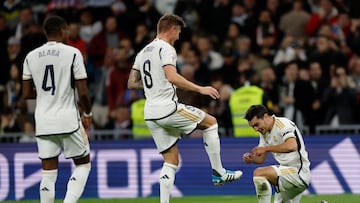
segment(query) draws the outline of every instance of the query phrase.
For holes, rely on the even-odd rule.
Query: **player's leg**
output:
[[[167,118],[156,121],[146,121],[158,150],[163,157],[164,162],[161,170],[159,179],[160,189],[160,203],[167,203],[169,202],[171,190],[174,184],[175,177],[176,171],[178,167],[179,161],[179,156],[178,151],[177,142],[180,137],[180,133],[177,129],[165,126],[171,125],[172,118]]]
[[[218,127],[217,120],[212,116],[206,113],[204,119],[199,123],[198,128],[203,130],[203,137],[205,149],[208,155],[211,165],[213,172],[213,176],[212,180],[215,185],[222,185],[226,182],[230,182],[239,179],[242,175],[242,171],[233,171],[225,170],[223,167],[220,152],[220,141],[218,133]]]
[[[255,169],[254,171],[254,175],[253,180],[258,200],[259,203],[271,203],[272,187],[271,185],[277,186],[277,174],[275,170],[270,166],[266,166],[268,167],[260,167]]]
[[[84,129],[83,130],[82,125],[79,130],[71,135],[67,135],[63,137],[64,154],[66,158],[72,158],[74,162],[75,168],[68,181],[67,187],[67,191],[64,199],[64,203],[76,203],[81,196],[83,192],[91,169],[90,156],[90,148],[88,143],[88,139]]]
[[[57,136],[42,136],[36,138],[38,147],[39,154],[42,164],[42,177],[39,190],[40,196],[40,203],[53,203],[55,198],[55,184],[57,179],[58,169],[58,156],[61,151],[61,145],[58,141]]]
[[[176,144],[169,149],[164,152],[162,152],[162,154],[164,161],[163,166],[161,170],[159,184],[160,182],[160,203],[167,203],[169,202],[171,190],[174,184],[175,177],[176,171],[178,167],[179,162],[178,153],[178,148]]]
[[[275,203],[299,203],[301,199],[302,195],[302,193],[307,187],[307,186],[300,178],[298,173],[298,169],[294,167],[282,166],[272,166],[278,175],[277,193],[276,194]]]

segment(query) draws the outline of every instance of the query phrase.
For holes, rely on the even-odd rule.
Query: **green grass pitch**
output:
[[[242,203],[240,202],[249,203],[257,203],[257,200],[255,196],[195,196],[193,197],[188,197],[174,198],[170,199],[170,203]],[[318,203],[322,200],[326,200],[330,203],[360,203],[360,195],[348,194],[343,194],[339,195],[304,195],[300,203]],[[123,199],[82,199],[77,202],[79,203],[130,203],[128,202],[135,203],[159,203],[159,198],[145,198]],[[21,201],[3,201],[3,203],[13,203],[17,202],[24,203],[36,203],[40,201],[36,200],[23,200]],[[56,203],[61,203],[61,200],[57,200]]]

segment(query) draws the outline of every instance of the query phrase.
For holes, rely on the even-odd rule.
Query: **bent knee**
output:
[[[201,123],[199,124],[202,129],[205,129],[210,127],[218,123],[217,122],[217,121],[215,117],[211,115],[207,114]]]

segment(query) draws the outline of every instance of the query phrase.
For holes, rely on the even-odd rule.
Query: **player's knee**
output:
[[[256,168],[253,173],[253,175],[254,177],[259,176],[265,176],[264,170],[261,168]]]
[[[203,129],[203,130],[211,127],[217,124],[217,122],[216,118],[208,114],[207,114],[204,119],[200,124],[201,129]]]

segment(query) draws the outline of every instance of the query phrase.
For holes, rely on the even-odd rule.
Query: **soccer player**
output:
[[[291,121],[284,117],[271,116],[265,106],[261,105],[252,105],[245,114],[245,118],[250,126],[260,133],[260,138],[259,145],[250,152],[243,155],[244,162],[248,164],[252,163],[259,164],[264,163],[268,153],[271,152],[276,160],[280,165],[276,165],[261,167],[255,169],[253,179],[259,203],[271,203],[272,184],[276,190],[274,201],[276,203],[296,203],[300,202],[302,192],[307,188],[310,182],[310,164],[302,136],[296,125]]]
[[[90,154],[90,149],[85,129],[89,129],[92,115],[91,108],[90,97],[86,82],[87,74],[84,65],[82,55],[79,50],[64,44],[68,38],[68,26],[66,22],[63,18],[56,16],[51,16],[46,19],[43,26],[48,42],[40,47],[28,53],[24,61],[23,68],[23,94],[25,98],[36,98],[35,120],[36,122],[36,137],[39,155],[42,163],[42,179],[40,185],[40,199],[41,203],[50,203],[54,202],[55,194],[55,184],[58,172],[58,157],[63,147],[65,158],[72,158],[76,167],[71,176],[68,182],[66,195],[64,201],[66,203],[75,203],[81,195],[84,189],[91,168],[89,152]],[[83,113],[80,117],[75,96],[76,88]]]
[[[162,154],[164,162],[160,176],[160,203],[169,203],[170,190],[174,183],[175,175],[179,163],[177,142],[180,138],[180,133],[188,134],[197,129],[201,129],[204,133],[203,137],[205,149],[208,155],[212,169],[212,182],[216,185],[222,185],[226,182],[234,181],[240,178],[242,174],[241,170],[235,171],[225,170],[222,165],[220,153],[220,145],[217,120],[212,116],[197,108],[179,103],[176,92],[176,88],[180,88],[197,92],[204,95],[208,95],[214,99],[219,99],[219,92],[211,86],[199,86],[187,80],[177,73],[176,66],[177,55],[173,46],[185,24],[179,16],[171,14],[165,14],[159,20],[157,26],[157,34],[156,38],[142,49],[137,55],[129,77],[128,84],[128,88],[143,88],[145,93],[146,100],[144,110],[144,116],[158,150]]]

